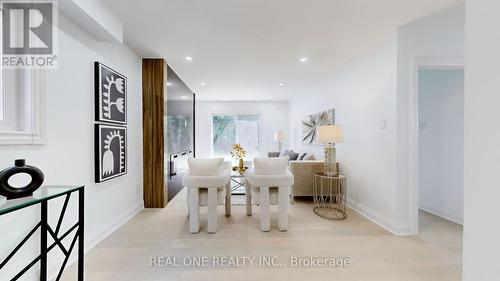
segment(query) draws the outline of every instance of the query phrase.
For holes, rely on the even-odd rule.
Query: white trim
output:
[[[394,235],[399,236],[407,236],[411,235],[410,226],[404,225],[400,225],[396,223],[387,217],[379,213],[372,209],[362,205],[354,201],[348,197],[347,202],[348,207],[355,211],[362,216],[366,218],[384,229]]]
[[[447,213],[427,205],[420,203],[419,204],[419,209],[426,212],[434,215],[444,219],[460,225],[463,225],[463,223],[462,219],[452,214]]]
[[[409,108],[408,112],[409,116],[409,121],[408,125],[409,131],[409,162],[408,169],[409,180],[408,185],[409,191],[409,211],[410,231],[412,235],[418,235],[419,231],[418,227],[419,223],[418,213],[419,209],[419,193],[418,189],[419,185],[418,176],[419,172],[418,167],[418,138],[419,134],[418,123],[419,118],[418,111],[418,90],[419,81],[418,73],[420,69],[464,69],[464,57],[447,57],[425,58],[415,58],[417,57],[411,59],[411,89],[409,103]]]

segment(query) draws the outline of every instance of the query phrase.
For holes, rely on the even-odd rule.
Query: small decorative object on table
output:
[[[244,158],[246,155],[246,151],[241,145],[241,144],[236,143],[238,144],[234,144],[232,148],[232,151],[230,152],[232,157],[238,159],[239,163],[239,165],[235,167],[233,167],[233,171],[237,171],[241,173],[245,172],[245,171],[249,168],[244,166]]]
[[[343,175],[332,176],[328,175],[324,172],[316,173],[313,174],[313,180],[314,213],[321,217],[334,220],[341,220],[347,218],[346,209],[346,177]]]
[[[11,167],[5,169],[0,172],[0,195],[7,197],[7,200],[20,198],[32,195],[34,191],[38,189],[42,184],[44,180],[44,175],[41,170],[37,168],[32,166],[26,165],[24,159],[16,159],[15,162],[15,166]],[[31,176],[31,182],[23,187],[14,187],[9,184],[9,179],[13,176],[22,173],[27,174]]]

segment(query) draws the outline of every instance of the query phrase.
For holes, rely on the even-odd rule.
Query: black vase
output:
[[[0,172],[0,195],[7,197],[8,200],[13,199],[29,196],[31,196],[35,190],[37,190],[42,184],[44,180],[44,175],[41,170],[33,166],[25,165],[25,159],[16,159],[15,162],[15,166],[11,167],[5,169]],[[23,187],[12,187],[8,182],[11,177],[20,173],[25,173],[31,176],[31,182],[27,185]]]

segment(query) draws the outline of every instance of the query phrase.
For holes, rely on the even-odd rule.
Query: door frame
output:
[[[464,58],[460,57],[417,58],[412,58],[411,67],[411,87],[409,103],[410,103],[408,114],[409,114],[409,150],[410,154],[409,163],[409,198],[410,230],[412,235],[418,235],[419,231],[419,101],[419,70],[426,69],[441,69],[445,70],[460,69],[465,69]]]

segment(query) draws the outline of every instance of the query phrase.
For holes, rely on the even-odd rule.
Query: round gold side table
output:
[[[336,220],[341,220],[347,218],[346,209],[346,178],[344,175],[332,176],[328,176],[323,172],[319,172],[313,174],[313,186],[314,208],[314,212],[319,216],[327,219]]]

